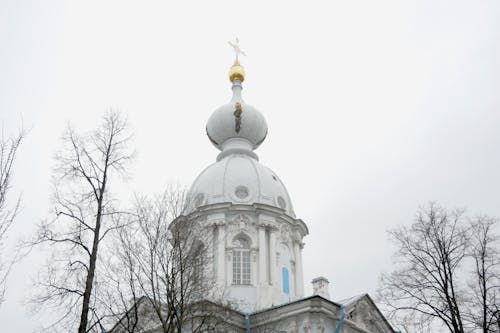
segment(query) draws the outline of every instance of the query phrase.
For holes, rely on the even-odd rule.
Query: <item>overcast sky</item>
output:
[[[500,215],[500,2],[496,1],[234,1],[14,1],[2,0],[0,4],[0,118],[5,134],[14,133],[22,121],[30,131],[17,159],[13,194],[23,193],[23,210],[11,231],[7,248],[18,238],[33,232],[34,225],[49,213],[50,181],[54,153],[60,145],[60,137],[68,121],[84,131],[97,125],[103,112],[113,106],[127,114],[134,129],[137,154],[130,180],[122,189],[123,198],[134,191],[149,193],[159,192],[173,180],[188,186],[205,167],[216,160],[217,151],[205,136],[205,123],[213,110],[230,99],[231,93],[227,73],[234,56],[226,41],[238,36],[247,57],[240,59],[247,72],[243,93],[246,102],[260,109],[268,121],[269,135],[257,152],[261,162],[275,171],[288,187],[296,213],[309,227],[310,235],[305,238],[304,261],[306,291],[311,292],[310,281],[321,274],[330,280],[333,300],[367,292],[374,295],[379,273],[390,270],[392,248],[386,233],[388,228],[411,223],[418,207],[433,199],[445,206],[466,208],[470,214]],[[30,318],[22,302],[42,259],[35,254],[17,266],[10,277],[6,302],[0,307],[1,332],[28,332],[39,325],[40,318]]]

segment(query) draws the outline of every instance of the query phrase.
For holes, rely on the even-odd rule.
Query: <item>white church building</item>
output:
[[[220,151],[215,162],[204,169],[194,181],[190,190],[194,197],[194,206],[185,218],[197,221],[199,227],[194,230],[203,239],[208,239],[213,243],[204,245],[214,253],[208,269],[214,275],[215,288],[224,291],[224,295],[235,304],[221,332],[259,332],[320,333],[333,332],[386,333],[395,332],[367,293],[340,301],[330,301],[328,279],[321,277],[313,280],[314,295],[304,295],[304,286],[302,254],[304,236],[309,235],[306,223],[296,216],[291,199],[285,186],[276,173],[259,161],[256,151],[265,139],[268,132],[266,121],[262,113],[242,99],[242,84],[245,78],[244,68],[236,61],[230,70],[229,77],[232,84],[232,97],[229,102],[216,109],[207,121],[206,132],[212,144]]]

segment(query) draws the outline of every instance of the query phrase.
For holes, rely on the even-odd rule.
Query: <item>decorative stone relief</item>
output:
[[[302,240],[300,232],[297,230],[296,229],[293,233],[293,240],[297,242],[301,243],[301,238]]]
[[[303,325],[302,329],[303,328],[304,333],[309,333],[311,330],[311,326],[309,322],[308,321],[304,321]]]
[[[218,226],[222,226],[225,225],[225,221],[226,220],[218,218],[220,219],[209,220],[210,224]]]
[[[240,185],[241,186],[237,186],[235,190],[235,196],[239,199],[243,200],[247,198],[249,195],[249,190],[246,186]]]
[[[233,237],[235,237],[238,233],[243,232],[246,234],[249,234],[251,230],[249,227],[250,223],[250,218],[247,216],[243,214],[237,214],[228,224],[228,228],[227,226],[228,233],[227,235],[229,243],[231,241]]]
[[[317,326],[317,332],[322,333],[324,333],[326,329],[326,326],[324,321],[323,318],[320,318],[318,323]]]
[[[247,229],[250,224],[251,220],[247,215],[241,214],[239,214],[233,219],[232,224],[233,228],[242,229]]]
[[[285,243],[291,242],[290,241],[291,229],[289,225],[285,223],[281,225],[279,237],[280,238],[280,242]]]

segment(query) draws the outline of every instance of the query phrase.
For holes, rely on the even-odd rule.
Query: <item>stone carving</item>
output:
[[[319,333],[324,333],[326,329],[326,326],[324,321],[323,318],[320,318],[318,324],[317,323],[317,328]]]
[[[306,320],[303,324],[303,329],[304,333],[309,333],[311,330],[311,326],[309,322],[307,321]]]
[[[235,237],[242,233],[246,235],[250,240],[253,245],[257,244],[256,242],[257,228],[254,228],[255,222],[252,217],[245,214],[238,214],[232,217],[229,217],[229,220],[227,224],[227,239],[230,241]]]
[[[249,217],[243,214],[239,214],[233,219],[233,223],[240,229],[244,229],[248,227],[251,221]]]
[[[289,225],[287,224],[282,224],[281,228],[280,229],[280,241],[283,243],[287,243],[290,241],[291,229]]]
[[[249,193],[248,187],[241,185],[237,187],[236,186],[235,193],[236,197],[239,199],[244,199],[248,197]]]
[[[301,248],[302,248],[301,235],[299,231],[297,230],[296,229],[293,233],[293,239],[294,241],[299,243],[300,247]]]
[[[217,226],[224,227],[226,224],[224,219],[220,219],[220,218],[218,219],[210,220],[209,223],[210,221],[211,225],[213,225]]]

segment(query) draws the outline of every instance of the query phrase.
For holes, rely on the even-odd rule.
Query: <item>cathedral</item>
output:
[[[311,333],[341,332],[348,333],[384,333],[395,332],[368,294],[360,295],[344,300],[334,301],[330,299],[328,280],[322,276],[313,280],[313,295],[305,295],[302,258],[303,240],[308,234],[307,224],[296,216],[289,193],[277,174],[260,162],[256,150],[265,141],[268,131],[266,121],[262,113],[244,101],[242,94],[245,72],[237,57],[228,75],[232,85],[232,96],[229,102],[216,109],[207,121],[206,133],[211,143],[220,151],[214,163],[204,169],[193,182],[190,192],[193,196],[193,203],[186,215],[186,220],[197,220],[197,227],[192,230],[193,236],[208,243],[203,245],[213,256],[206,269],[213,277],[214,289],[219,290],[233,305],[231,311],[225,313],[222,327],[216,331],[231,333],[268,332]],[[149,332],[158,332],[152,324]],[[122,332],[115,328],[110,332]],[[240,48],[234,45],[237,54]]]

